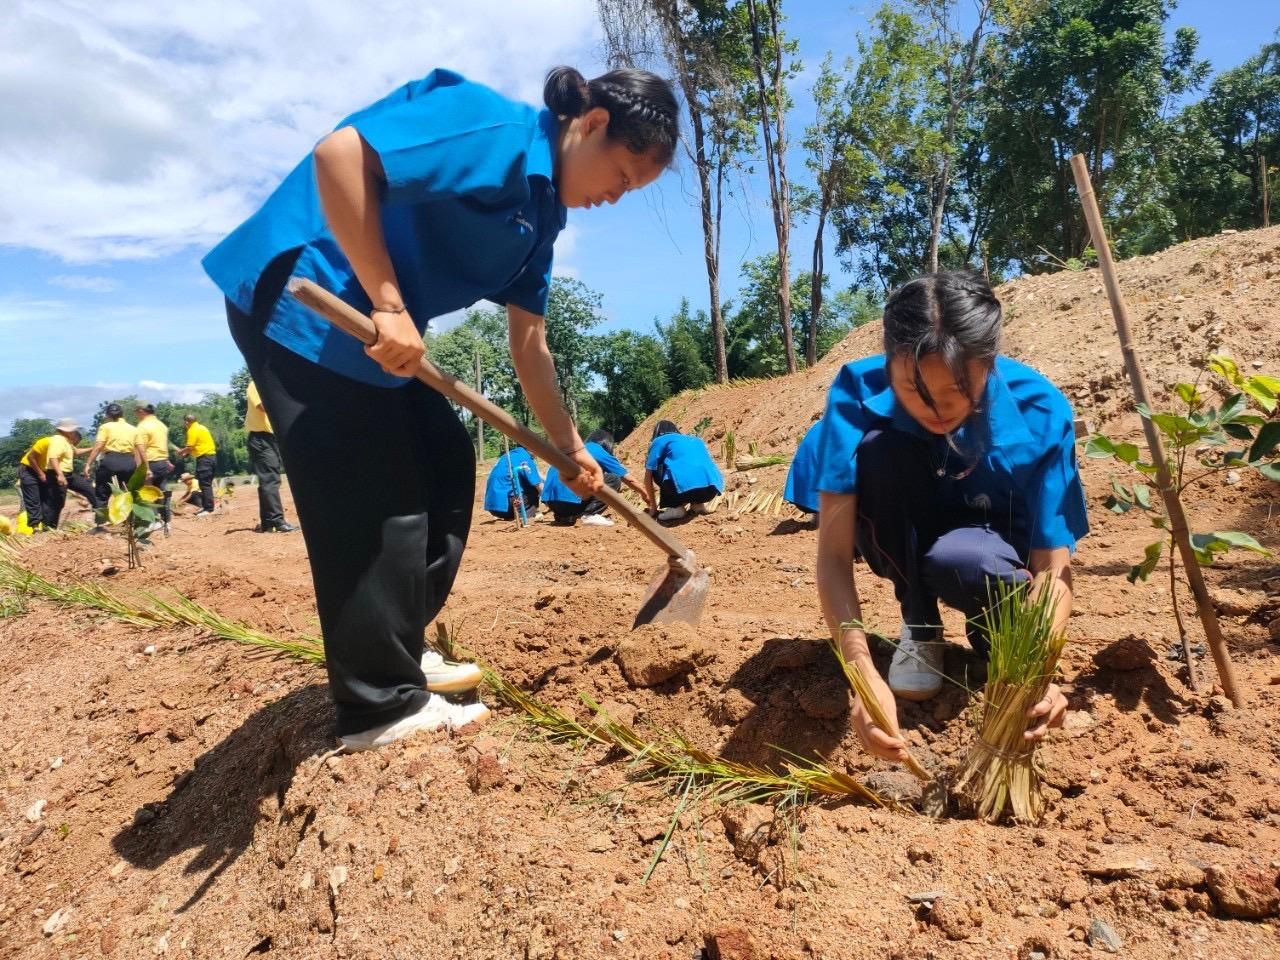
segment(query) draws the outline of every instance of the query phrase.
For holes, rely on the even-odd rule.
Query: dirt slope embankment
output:
[[[1118,264],[1136,340],[1152,391],[1179,380],[1195,380],[1198,364],[1214,351],[1237,357],[1247,373],[1253,361],[1272,373],[1280,369],[1280,226],[1268,229],[1204,238]],[[1118,340],[1098,269],[1026,277],[996,288],[1006,312],[1005,352],[1045,373],[1071,400],[1079,415],[1101,425],[1132,407]],[[790,452],[824,408],[826,391],[840,364],[881,351],[880,323],[874,322],[854,331],[811,370],[751,385],[682,392],[639,426],[621,446],[624,453],[641,456],[657,419],[671,419],[686,432],[707,416],[711,422],[702,434],[715,451],[727,430],[735,433],[740,451],[753,439],[766,452]]]

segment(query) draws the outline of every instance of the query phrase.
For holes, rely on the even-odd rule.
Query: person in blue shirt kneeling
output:
[[[443,607],[454,582],[469,531],[475,496],[475,460],[469,436],[445,397],[416,379],[427,319],[486,300],[506,306],[512,360],[528,403],[553,443],[581,469],[567,485],[587,498],[604,479],[563,405],[544,327],[555,241],[566,225],[567,209],[611,204],[654,181],[670,163],[679,138],[677,102],[670,84],[645,70],[617,69],[589,81],[571,67],[557,67],[545,77],[544,109],[517,102],[450,70],[437,69],[346,118],[299,163],[262,206],[203,259],[204,268],[226,297],[229,324],[274,427],[306,539],[340,744],[347,750],[375,749],[425,730],[463,726],[488,714],[483,704],[455,705],[437,695],[476,685],[480,672],[474,665],[448,664],[424,647],[424,629]],[[310,279],[371,318],[377,339],[367,348],[283,292],[290,276]],[[360,509],[349,507],[358,490]]]
[[[846,659],[862,667],[889,718],[896,718],[896,696],[921,701],[939,692],[944,648],[938,603],[958,609],[971,621],[967,636],[977,652],[986,653],[986,640],[973,622],[987,606],[993,579],[1012,583],[1032,579],[1055,595],[1055,630],[1065,629],[1072,607],[1070,556],[1088,527],[1076,457],[1072,409],[1062,393],[1036,370],[1000,354],[1001,306],[987,283],[966,273],[942,272],[916,278],[889,295],[883,315],[884,354],[845,364],[829,389],[819,459],[820,520],[816,577],[824,616]],[[891,580],[904,620],[886,683],[872,663],[862,623],[862,614],[852,570],[856,544],[874,574]],[[880,730],[856,698],[851,719],[863,744],[873,755],[904,760],[906,746],[895,730]],[[1053,684],[1042,701],[1029,712],[1027,737],[1035,740],[1063,721],[1067,700]]]
[[[550,510],[557,525],[572,526],[581,518],[583,525],[611,526],[613,522],[604,516],[607,506],[595,496],[584,500],[566,485],[554,466],[548,468],[544,491],[544,501]],[[604,475],[604,484],[619,492],[624,483],[652,505],[644,489],[629,476],[627,469],[614,455],[614,437],[608,430],[599,429],[588,435],[586,449],[600,465]]]
[[[822,420],[819,419],[809,427],[799,445],[790,465],[784,488],[783,499],[807,514],[813,515],[813,520],[817,522],[819,509],[819,495],[817,487],[818,471],[818,459],[821,443]]]
[[[704,442],[699,437],[681,434],[674,422],[663,420],[656,425],[646,459],[645,487],[648,499],[659,520],[671,521],[683,518],[687,512],[707,513],[706,505],[724,491],[723,478]],[[654,506],[655,484],[661,495]]]
[[[517,445],[498,458],[487,477],[483,508],[499,519],[511,521],[521,512],[518,501],[522,501],[526,519],[531,519],[538,509],[543,482],[535,460],[524,447]]]

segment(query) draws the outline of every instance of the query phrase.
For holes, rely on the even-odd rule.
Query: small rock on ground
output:
[[[706,948],[708,960],[757,960],[758,955],[754,941],[748,932],[740,928],[728,927],[715,931],[707,937]]]
[[[1212,867],[1205,871],[1210,894],[1222,913],[1232,918],[1258,920],[1280,915],[1280,879],[1274,871],[1252,866],[1244,866],[1237,868]]]
[[[1089,921],[1087,937],[1089,944],[1110,953],[1118,953],[1123,945],[1123,941],[1119,935],[1109,924],[1099,919],[1094,918]]]

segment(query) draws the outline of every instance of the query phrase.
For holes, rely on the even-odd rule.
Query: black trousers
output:
[[[522,482],[521,487],[523,494],[523,499],[526,519],[532,520],[537,513],[540,502],[540,490],[532,484],[525,486]],[[513,494],[509,499],[510,508],[506,511],[489,511],[491,515],[499,519],[511,521],[517,517],[518,509],[516,498]]]
[[[19,465],[19,484],[22,505],[27,514],[27,522],[33,529],[42,523],[48,529],[57,529],[66,498],[66,489],[57,483],[52,471],[45,471],[45,481],[40,481],[33,469],[23,465]]]
[[[199,484],[203,510],[212,513],[215,508],[215,503],[213,486],[216,464],[216,455],[206,455],[196,458],[194,475]]]
[[[664,508],[707,503],[714,499],[719,492],[715,486],[707,486],[679,492],[669,475],[663,477],[659,483],[659,507]]]
[[[273,433],[264,431],[257,431],[248,433],[247,446],[251,470],[257,478],[261,529],[277,527],[285,522],[280,492],[281,462],[279,448]]]
[[[166,484],[175,469],[171,461],[166,460],[148,462],[148,469],[152,476],[152,483],[163,490],[163,496],[158,509],[159,519],[164,523],[169,523],[171,519],[171,507],[172,493]]]
[[[572,525],[582,516],[606,513],[607,507],[599,498],[591,497],[585,501],[576,503],[564,501],[547,501],[547,505],[552,511],[555,521],[560,524]],[[621,476],[606,472],[603,476],[605,484],[616,491],[620,491],[622,485]]]
[[[94,477],[97,506],[103,508],[116,488],[111,481],[117,481],[120,489],[126,489],[136,466],[133,454],[118,452],[106,452],[98,462]]]
[[[469,435],[445,398],[417,381],[392,389],[367,386],[321,367],[267,338],[262,331],[292,267],[293,257],[281,257],[260,278],[251,315],[227,303],[230,326],[271,419],[290,482],[309,557],[339,737],[394,721],[422,707],[428,698],[420,665],[425,627],[442,608],[454,581],[468,535],[475,488],[475,459]]]
[[[977,651],[985,654],[988,646],[978,621],[988,604],[993,579],[1009,583],[1028,579],[1027,561],[1009,541],[1018,539],[1007,525],[999,525],[979,511],[957,513],[940,508],[942,486],[952,481],[937,477],[928,445],[918,438],[893,430],[868,431],[858,447],[856,544],[874,574],[892,581],[903,618],[917,640],[935,640],[941,629],[939,600],[968,617],[968,638]]]

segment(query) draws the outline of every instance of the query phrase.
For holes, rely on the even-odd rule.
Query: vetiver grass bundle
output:
[[[1017,822],[1037,823],[1045,813],[1035,742],[1027,740],[1028,710],[1043,699],[1055,674],[1066,636],[1053,630],[1056,599],[1051,590],[1032,586],[1030,582],[1012,585],[998,581],[982,621],[990,646],[988,674],[976,739],[961,768],[957,788],[983,820],[995,823],[1008,811]]]

